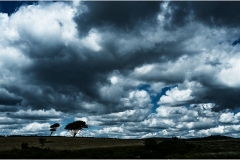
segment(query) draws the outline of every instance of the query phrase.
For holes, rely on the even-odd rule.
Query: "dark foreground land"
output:
[[[236,139],[222,136],[213,136],[204,138],[188,139],[184,139],[172,138],[168,139],[160,138],[142,139],[130,140],[118,139],[96,138],[87,138],[55,137],[46,137],[46,140],[44,144],[39,143],[39,136],[26,137],[22,137],[0,137],[0,159],[9,158],[29,158],[50,159],[48,158],[61,159],[93,159],[97,158],[106,159],[108,158],[121,159],[125,158],[130,159],[139,158],[143,159],[148,158],[157,158],[155,159],[164,158],[181,158],[200,159],[207,158],[222,159],[224,158],[229,159],[231,158],[236,159],[240,158],[240,139]]]

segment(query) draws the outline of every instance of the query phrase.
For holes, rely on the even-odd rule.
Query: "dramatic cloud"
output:
[[[150,3],[142,1],[143,2],[122,2],[112,1],[114,2],[108,1],[105,2],[99,1],[94,2],[90,1],[86,1],[81,4],[85,5],[79,7],[84,9],[79,16],[75,17],[75,21],[77,22],[78,26],[78,30],[80,31],[80,35],[88,33],[90,29],[95,27],[105,29],[112,27],[116,28],[118,30],[128,31],[128,30],[132,31],[136,26],[147,22],[156,23],[155,17],[156,19],[160,6],[160,2],[152,2]]]
[[[90,127],[79,134],[79,136],[113,137],[124,138],[142,138],[154,136],[166,137],[177,136],[187,137],[204,136],[214,134],[223,134],[238,137],[240,118],[239,114],[240,100],[240,73],[239,37],[240,33],[239,22],[239,2],[182,2],[178,1],[130,2],[73,1],[59,2],[42,1],[25,3],[2,1],[0,5],[0,28],[1,32],[0,43],[0,111],[1,118],[0,127],[3,134],[49,134],[49,126],[56,122],[61,124],[55,135],[71,136],[64,129],[65,125],[75,120],[85,120]]]
[[[185,90],[181,90],[181,91],[176,87],[170,90],[166,91],[166,96],[164,95],[161,97],[158,103],[159,104],[170,104],[172,105],[180,103],[180,104],[182,103],[186,104],[186,102],[192,99],[193,99],[193,97],[189,95],[191,95],[191,90],[189,89]]]

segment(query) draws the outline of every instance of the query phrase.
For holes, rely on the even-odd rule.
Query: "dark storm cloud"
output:
[[[158,13],[160,6],[160,2],[154,1],[156,2],[145,2],[141,1],[141,2],[111,1],[105,1],[107,2],[101,1],[83,1],[82,4],[86,5],[88,9],[87,12],[86,12],[75,18],[75,20],[78,25],[80,35],[83,34],[83,35],[87,33],[91,28],[96,27],[102,27],[106,29],[108,29],[104,27],[108,26],[112,26],[115,27],[119,30],[129,31],[130,30],[135,29],[133,28],[137,26],[135,25],[140,25],[143,23],[149,23],[152,25],[157,22],[156,21],[157,13]]]
[[[214,106],[213,111],[219,111],[227,109],[227,108],[230,109],[234,110],[240,107],[240,102],[239,98],[240,94],[240,90],[236,88],[237,89],[231,88],[224,88],[220,86],[218,87],[220,88],[209,88],[204,91],[200,93],[195,93],[192,95],[197,97],[194,102],[197,103],[207,103],[205,102],[211,103],[215,103],[215,108]]]
[[[236,1],[227,2],[219,1],[221,2],[209,1],[191,1],[184,2],[176,1],[171,1],[169,5],[169,8],[170,6],[172,12],[167,17],[171,18],[171,22],[169,26],[166,27],[171,28],[177,29],[175,28],[177,27],[181,27],[191,21],[191,15],[193,19],[201,22],[212,27],[239,27],[240,23],[240,12],[239,8],[240,6],[240,2]]]
[[[240,90],[237,86],[236,88],[232,87],[226,86],[218,81],[218,79],[214,74],[204,73],[195,73],[197,74],[193,75],[191,80],[194,80],[202,84],[203,88],[201,90],[197,90],[191,94],[196,98],[191,102],[196,103],[215,103],[215,107],[212,109],[215,111],[219,111],[223,110],[227,108],[232,109],[236,109],[240,107],[240,100],[239,98],[240,94]],[[213,66],[215,65],[211,64],[209,64]],[[227,75],[230,76],[234,76],[232,75]]]
[[[48,120],[52,118],[62,118],[62,115],[53,115],[55,114],[51,115],[42,115],[34,114],[32,115],[28,113],[9,113],[5,115],[10,118],[16,118],[26,120],[40,121],[44,121]]]
[[[0,123],[1,125],[1,129],[8,129],[13,130],[20,127],[22,127],[26,124],[22,124],[25,122],[11,121],[13,122],[5,123],[6,122]]]
[[[234,109],[240,108],[240,98],[239,100],[240,94],[240,89],[236,88],[222,88],[218,87],[220,88],[214,88],[210,89],[206,92],[204,93],[207,98],[208,96],[209,101],[212,101],[216,103],[216,107],[213,108],[213,111],[218,111],[223,110],[227,108],[235,110]]]
[[[16,105],[11,106],[5,105],[0,105],[0,112],[14,112],[18,111],[19,107],[20,106],[14,106]]]
[[[22,124],[26,123],[26,121],[24,120],[18,119],[14,119],[6,117],[3,119],[1,119],[0,124],[2,125],[6,125],[6,128],[10,128],[8,129],[14,128],[15,125],[15,128],[22,126]],[[8,124],[9,126],[10,127],[7,126]]]
[[[9,90],[14,91],[17,95],[22,95],[23,99],[22,106],[21,108],[25,109],[30,107],[34,109],[49,109],[57,107],[57,110],[67,112],[73,112],[76,110],[80,110],[84,111],[84,110],[81,106],[80,100],[82,100],[77,97],[81,97],[76,90],[76,88],[69,86],[63,86],[59,87],[55,90],[51,87],[45,85],[41,85],[39,86],[27,87],[23,88],[20,86],[12,86],[8,88]],[[67,93],[70,91],[71,89],[71,93]]]
[[[73,109],[79,107],[74,104],[83,97],[84,101],[97,101],[99,98],[98,90],[99,84],[103,83],[107,83],[105,77],[111,70],[115,66],[112,66],[113,62],[112,62],[107,59],[101,61],[102,58],[98,57],[93,57],[89,54],[86,61],[80,58],[73,54],[74,51],[66,54],[69,54],[69,57],[65,59],[53,60],[51,58],[47,59],[37,59],[34,64],[34,65],[24,71],[25,75],[32,74],[29,80],[36,85],[40,85],[44,84],[42,88],[44,92],[40,95],[41,99],[39,99],[40,103],[36,101],[31,102],[33,106],[37,106],[41,107],[43,103],[57,104],[61,108],[65,110]],[[30,93],[33,91],[29,91],[29,92],[27,99],[32,99],[29,97],[35,96],[34,100],[39,96]],[[52,95],[55,99],[51,102],[47,95]],[[63,101],[61,95],[67,96],[68,100]],[[32,78],[37,81],[31,81]],[[80,91],[83,94],[78,95]],[[80,99],[77,99],[78,96]],[[109,65],[109,67],[106,66]]]
[[[0,100],[0,104],[3,105],[15,105],[21,102],[22,100],[23,99],[19,99],[12,97],[1,97]]]
[[[22,99],[20,97],[16,96],[15,95],[10,93],[6,90],[2,90],[4,89],[0,90],[0,105],[15,105],[21,103]]]
[[[8,89],[21,95],[25,99],[27,104],[39,109],[43,107],[50,109],[51,106],[57,105],[59,109],[65,111],[79,108],[81,104],[76,105],[76,101],[80,101],[82,99],[89,102],[97,102],[106,106],[116,106],[117,104],[105,100],[100,97],[99,91],[99,87],[108,84],[107,76],[116,69],[126,75],[137,66],[140,66],[146,63],[152,63],[170,60],[174,60],[186,52],[180,50],[181,47],[177,46],[177,49],[175,43],[163,44],[158,44],[152,48],[146,49],[140,47],[133,52],[127,52],[122,55],[118,55],[119,46],[115,46],[114,41],[110,40],[103,41],[103,50],[96,53],[87,49],[77,50],[70,46],[67,48],[63,45],[58,45],[58,47],[51,47],[47,49],[40,46],[35,47],[35,45],[30,45],[30,51],[27,55],[35,62],[31,66],[24,68],[22,72],[30,84],[39,86],[43,93],[33,92],[38,89],[34,87],[19,89],[19,87],[9,87]],[[66,95],[69,99],[67,101],[63,101],[58,94]],[[176,79],[168,78],[170,84],[172,81],[176,82]],[[73,98],[80,95],[77,94],[81,92],[81,99]],[[56,98],[52,101],[49,96]],[[165,58],[161,58],[163,54]],[[179,51],[176,52],[174,48]],[[43,52],[45,54],[39,54]]]

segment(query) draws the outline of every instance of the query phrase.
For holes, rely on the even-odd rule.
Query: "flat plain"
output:
[[[99,148],[112,147],[133,146],[143,146],[144,144],[143,145],[144,140],[138,139],[120,139],[100,138],[96,138],[70,137],[46,137],[46,142],[44,146],[45,148],[49,148],[53,150],[75,150],[91,148]],[[21,145],[23,142],[28,143],[28,146],[41,147],[41,145],[39,141],[40,136],[28,136],[30,137],[21,136],[19,137],[1,137],[0,140],[0,151],[6,150],[10,150],[14,148],[16,148],[21,149]]]
[[[145,139],[121,139],[74,137],[46,137],[46,142],[43,147],[39,142],[40,136],[21,136],[19,137],[0,137],[0,158],[55,158],[64,158],[68,159],[77,158],[91,159],[102,158],[123,159],[127,158],[129,159],[138,158],[157,159],[161,158],[174,159],[212,159],[220,159],[224,158],[229,159],[240,159],[240,139],[236,138],[227,139],[191,139],[153,138],[158,144],[155,149],[151,149],[152,146],[148,147],[144,144]],[[21,144],[28,143],[27,149],[22,148]],[[213,138],[217,137],[209,137]]]

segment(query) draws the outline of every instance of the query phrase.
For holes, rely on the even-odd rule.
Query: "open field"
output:
[[[61,137],[46,137],[46,143],[43,148],[39,143],[39,136],[35,137],[0,137],[0,158],[63,158],[71,159],[74,158],[85,158],[83,159],[92,158],[118,158],[122,159],[127,158],[147,158],[151,159],[152,158],[156,159],[163,158],[171,159],[178,158],[176,159],[184,158],[197,159],[212,158],[217,159],[228,158],[240,159],[240,139],[232,138],[234,139],[214,139],[210,140],[202,139],[191,140],[187,139],[175,139],[153,138],[157,145],[148,147],[144,145],[144,139],[115,139],[101,138]],[[23,142],[28,142],[28,148],[21,148]]]
[[[240,157],[240,139],[229,139],[225,140],[208,140],[192,141],[188,141],[189,144],[192,144],[196,146],[196,148],[189,153],[179,156],[169,156],[169,158],[192,158],[212,158],[216,159],[223,158],[235,158],[239,159]]]
[[[70,137],[46,137],[46,141],[45,148],[49,148],[55,150],[76,150],[90,148],[99,148],[110,147],[131,146],[143,146],[143,140],[139,140],[117,139],[97,138],[88,138],[74,137],[76,138]],[[40,137],[36,136],[33,137],[1,137],[0,140],[0,151],[6,150],[10,150],[14,148],[16,148],[20,149],[21,147],[21,143],[26,142],[27,142],[29,147],[33,146],[37,147],[41,147],[39,140]]]

